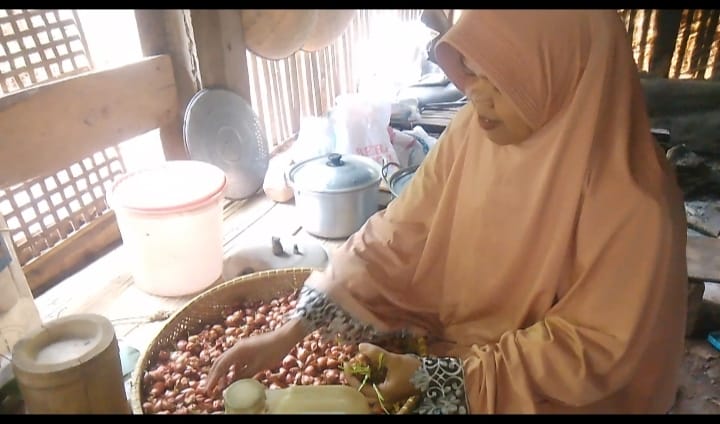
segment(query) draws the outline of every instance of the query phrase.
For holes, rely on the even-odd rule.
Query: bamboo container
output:
[[[125,392],[117,339],[111,322],[103,316],[92,314],[79,314],[62,318],[46,323],[17,342],[12,354],[13,370],[29,414],[127,414],[131,411]]]

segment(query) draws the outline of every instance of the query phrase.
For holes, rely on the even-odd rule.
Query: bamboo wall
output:
[[[381,20],[389,16],[397,16],[403,22],[418,20],[423,10],[404,10],[383,9],[379,10],[360,10],[347,29],[334,43],[324,49],[310,53],[301,51],[284,60],[266,60],[247,51],[252,104],[259,117],[271,149],[294,136],[299,129],[301,116],[320,116],[331,108],[335,98],[340,94],[355,91],[355,83],[360,65],[354,55],[353,47],[369,40],[371,28]]]
[[[300,117],[310,115],[319,116],[330,108],[334,99],[338,94],[354,90],[353,84],[358,67],[352,55],[353,47],[368,39],[371,26],[385,14],[395,14],[405,21],[419,19],[422,9],[409,10],[361,10],[343,35],[329,47],[314,53],[299,52],[287,59],[275,61],[263,59],[249,52],[247,54],[251,86],[252,103],[259,116],[271,149],[291,138],[299,131]],[[627,9],[618,11],[625,22],[632,39],[636,60],[641,71],[655,76],[669,78],[718,79],[720,75],[720,61],[717,54],[720,37],[718,21],[719,10],[684,9],[666,10]],[[461,14],[462,10],[453,10],[452,19],[456,21]]]
[[[720,13],[718,9],[633,9],[620,11],[632,40],[636,59],[639,69],[652,75],[665,78],[704,79],[720,79],[720,60],[718,60],[718,45],[720,41],[720,29],[718,20]]]

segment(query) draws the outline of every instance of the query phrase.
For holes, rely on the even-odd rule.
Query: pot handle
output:
[[[402,169],[401,165],[395,162],[387,162],[386,159],[383,159],[384,164],[381,169],[381,171],[382,177],[386,184],[390,185],[389,179],[390,180],[392,176],[392,175],[388,176],[388,170],[390,166],[394,166],[398,168],[398,169]]]

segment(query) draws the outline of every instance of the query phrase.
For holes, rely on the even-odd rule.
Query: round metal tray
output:
[[[227,174],[228,184],[225,197],[231,199],[242,199],[252,196],[261,189],[269,163],[268,145],[257,116],[250,105],[239,95],[231,91],[222,89],[204,89],[195,94],[187,106],[184,119],[183,132],[184,141],[190,159],[207,162],[217,166]]]

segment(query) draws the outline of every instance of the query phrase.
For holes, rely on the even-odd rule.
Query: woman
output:
[[[401,196],[370,220],[335,253],[326,271],[314,273],[304,284],[300,300],[288,323],[274,332],[239,342],[214,365],[209,382],[211,387],[233,362],[245,376],[277,365],[282,357],[309,332],[319,327],[353,341],[369,341],[380,333],[402,331],[430,335],[429,357],[385,354],[388,376],[380,388],[387,402],[415,394],[421,395],[420,413],[666,413],[673,405],[683,352],[687,281],[685,258],[686,224],[681,193],[662,152],[651,135],[642,90],[625,29],[615,11],[507,10],[465,10],[459,22],[437,43],[436,58],[448,76],[472,100],[457,115]],[[380,348],[362,343],[360,350],[377,361]]]

